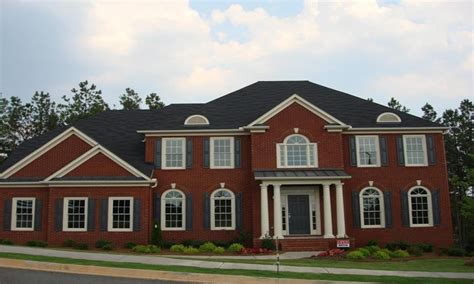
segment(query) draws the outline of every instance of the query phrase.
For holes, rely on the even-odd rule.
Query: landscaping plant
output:
[[[139,253],[147,254],[154,253],[158,253],[160,252],[160,248],[155,245],[136,245],[133,249],[134,252]]]
[[[346,256],[346,258],[353,260],[364,259],[365,257],[363,253],[357,250],[349,252]]]
[[[203,244],[199,247],[199,251],[202,252],[214,252],[215,248],[216,250],[216,245],[211,242],[207,242]]]
[[[240,253],[244,247],[242,244],[238,243],[234,243],[232,244],[228,247],[227,251],[234,253]]]
[[[376,251],[373,255],[374,258],[379,259],[386,260],[390,259],[390,258],[389,254],[385,251],[379,250],[380,251]]]
[[[185,246],[181,244],[176,244],[172,246],[171,245],[170,251],[174,252],[178,252],[180,253],[184,252]]]
[[[187,246],[189,247],[185,247],[183,251],[184,254],[195,254],[199,253],[199,250],[193,247]]]
[[[223,254],[225,251],[226,250],[222,247],[216,247],[213,252],[215,254]]]
[[[133,249],[137,244],[133,242],[128,242],[124,244],[124,248],[131,249]]]

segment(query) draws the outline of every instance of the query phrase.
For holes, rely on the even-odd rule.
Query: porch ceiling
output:
[[[342,169],[306,169],[302,170],[294,169],[286,169],[284,170],[262,170],[254,171],[254,176],[256,180],[276,180],[280,179],[287,180],[304,180],[325,179],[323,180],[332,179],[347,179],[352,177]]]

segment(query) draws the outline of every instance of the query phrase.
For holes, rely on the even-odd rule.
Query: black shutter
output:
[[[141,229],[141,222],[140,224],[141,218],[141,200],[138,198],[134,198],[133,201],[133,231],[140,231]]]
[[[160,193],[156,193],[155,195],[154,202],[154,213],[153,217],[155,221],[161,222],[160,218],[161,214],[161,206]]]
[[[235,137],[234,140],[234,164],[235,168],[240,168],[241,166],[241,138],[239,137]]]
[[[404,227],[408,227],[410,226],[409,213],[408,194],[407,192],[402,189],[400,193],[401,199],[401,206],[402,220],[402,224]]]
[[[10,231],[11,229],[11,214],[15,214],[16,213],[12,213],[12,199],[10,198],[4,200],[4,214],[3,227],[4,231]]]
[[[191,231],[193,230],[193,208],[192,197],[192,193],[188,193],[187,195],[186,193],[186,230]]]
[[[397,136],[396,139],[397,157],[399,167],[400,166],[405,166],[404,153],[403,136]]]
[[[441,223],[440,201],[439,194],[439,190],[433,190],[432,195],[432,202],[433,218],[433,222],[434,226],[439,226]]]
[[[61,198],[59,198],[55,200],[55,230],[58,231],[58,232],[63,230],[63,199]]]
[[[353,223],[353,227],[356,228],[361,228],[360,217],[360,209],[359,192],[355,191],[352,191],[352,197]]]
[[[100,215],[100,230],[103,231],[107,231],[108,227],[108,199],[106,198],[101,200]],[[111,218],[113,217],[111,216],[110,216]]]
[[[356,139],[355,141],[356,137],[354,136],[350,136],[349,138],[349,142],[350,160],[350,165],[353,166],[357,166],[357,159]]]
[[[88,201],[88,206],[87,211],[88,209],[87,222],[87,231],[94,231],[95,229],[95,217],[96,201],[95,199],[89,198]]]
[[[391,228],[392,226],[392,209],[391,192],[387,192],[389,191],[383,193],[385,194],[383,196],[384,200],[384,204],[385,222],[385,227],[387,228]]]
[[[42,225],[42,200],[40,199],[36,199],[35,202],[35,213],[34,220],[35,218],[34,230],[37,231],[41,231]]]
[[[243,211],[242,204],[243,206],[242,199],[242,193],[240,192],[238,193],[237,194],[235,204],[236,208],[235,213],[236,211],[236,228],[237,230],[241,230],[242,229],[243,217]]]
[[[210,166],[210,146],[209,137],[204,137],[203,140],[203,167],[205,168],[209,168]]]
[[[203,200],[204,211],[203,218],[203,226],[205,230],[209,230],[210,228],[210,200],[209,193],[204,193]]]
[[[192,168],[193,160],[193,143],[192,138],[187,138],[186,141],[186,168]]]
[[[161,154],[162,149],[161,142],[162,144],[161,138],[156,138],[155,145],[155,168],[161,168],[161,163],[162,157],[161,159],[162,152]]]
[[[435,147],[434,140],[432,135],[427,135],[426,138],[428,162],[429,165],[435,165],[436,163],[436,152]]]
[[[384,166],[388,166],[388,161],[387,142],[387,137],[385,136],[381,136],[379,137],[380,149],[381,165]]]

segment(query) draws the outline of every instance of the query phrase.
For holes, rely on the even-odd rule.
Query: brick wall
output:
[[[78,167],[71,171],[65,176],[131,176],[131,173],[113,161],[102,153],[98,153]]]

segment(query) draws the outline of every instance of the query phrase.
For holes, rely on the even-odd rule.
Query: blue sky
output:
[[[205,102],[259,80],[308,80],[384,104],[393,96],[412,109],[414,114],[420,114],[419,108],[426,102],[432,103],[438,111],[457,106],[462,98],[473,98],[473,7],[471,1],[429,2],[405,0],[363,1],[189,1],[15,1],[5,0],[0,2],[1,40],[0,49],[1,58],[0,91],[6,97],[16,95],[27,101],[36,90],[50,92],[57,101],[80,81],[89,80],[101,88],[107,102],[118,105],[118,96],[128,87],[134,88],[143,97],[152,92],[158,93],[166,103],[185,102]]]

